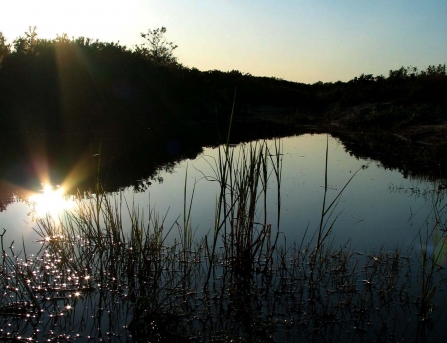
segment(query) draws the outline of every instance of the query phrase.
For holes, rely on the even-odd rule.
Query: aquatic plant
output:
[[[314,236],[313,240],[305,239],[288,245],[280,229],[281,142],[245,144],[235,148],[225,144],[216,160],[207,159],[215,174],[204,175],[209,182],[217,182],[219,189],[216,199],[216,216],[210,237],[196,237],[192,229],[190,216],[194,198],[184,189],[184,216],[170,224],[152,208],[147,214],[120,193],[110,194],[103,192],[99,184],[94,191],[79,195],[76,207],[57,220],[49,216],[39,220],[35,229],[40,235],[42,248],[35,256],[26,255],[25,248],[18,254],[12,244],[7,252],[4,246],[4,232],[1,236],[2,253],[1,262],[0,338],[7,339],[39,341],[46,340],[85,340],[124,341],[314,341],[395,341],[417,337],[420,341],[427,340],[435,330],[434,321],[436,291],[445,284],[445,275],[438,262],[442,252],[445,223],[445,206],[437,202],[437,227],[427,227],[427,235],[420,238],[420,243],[434,241],[434,255],[423,251],[420,265],[414,265],[415,254],[398,249],[361,252],[350,249],[349,243],[336,249],[329,238],[336,216],[335,208],[341,192],[331,202],[323,200],[320,224],[314,230],[307,228],[306,235]],[[268,187],[276,184],[277,216],[268,217]]]

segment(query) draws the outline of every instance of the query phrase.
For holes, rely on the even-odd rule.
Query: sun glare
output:
[[[32,206],[32,213],[36,218],[40,218],[44,217],[48,215],[56,219],[64,210],[68,210],[72,208],[74,204],[72,200],[65,196],[63,187],[59,187],[55,188],[49,185],[45,185],[43,190],[39,193],[33,195],[29,197],[29,201]]]

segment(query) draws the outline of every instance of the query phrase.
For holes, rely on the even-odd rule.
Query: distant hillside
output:
[[[257,77],[237,71],[201,71],[183,66],[173,55],[174,45],[165,42],[166,50],[156,50],[144,45],[130,49],[117,43],[105,43],[81,37],[69,39],[65,34],[52,40],[38,39],[36,31],[30,28],[30,32],[8,44],[0,33],[0,119],[3,133],[32,132],[53,133],[96,132],[114,130],[140,130],[170,122],[225,120],[230,115],[236,90],[235,114],[246,119],[285,119],[302,123],[322,123],[336,120],[347,127],[385,126],[414,120],[414,111],[410,113],[404,109],[413,108],[415,104],[423,104],[428,110],[418,120],[438,121],[446,115],[447,74],[445,65],[431,66],[422,71],[410,67],[388,72],[388,76],[361,75],[348,82],[302,84],[269,77]],[[341,115],[362,104],[375,104],[364,118],[358,117],[353,120],[339,120]],[[164,34],[164,30],[156,29],[145,34]],[[376,116],[382,109],[387,112],[387,116]]]

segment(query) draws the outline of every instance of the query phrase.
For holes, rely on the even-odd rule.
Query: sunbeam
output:
[[[31,212],[34,218],[42,218],[46,216],[50,216],[55,219],[66,210],[72,209],[74,204],[73,200],[68,197],[64,194],[64,187],[54,187],[50,185],[45,185],[42,191],[39,193],[29,196],[28,200],[31,204],[32,208]]]

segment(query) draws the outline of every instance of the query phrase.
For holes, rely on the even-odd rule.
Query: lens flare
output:
[[[32,206],[32,214],[36,219],[45,217],[50,216],[55,219],[61,214],[65,211],[73,208],[74,203],[73,200],[66,196],[65,196],[63,187],[54,187],[50,185],[45,185],[43,189],[40,193],[32,195],[28,198]]]

